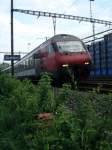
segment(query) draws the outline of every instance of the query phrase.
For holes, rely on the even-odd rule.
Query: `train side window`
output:
[[[49,46],[48,44],[45,48],[45,52],[48,53],[49,53]]]
[[[57,47],[56,43],[52,43],[52,49],[55,53],[56,52],[58,51],[58,47]]]
[[[26,59],[25,61],[25,69],[26,67]]]
[[[31,57],[29,57],[28,60],[28,68],[32,67],[31,66]]]
[[[53,49],[53,47],[51,43],[49,46],[49,51],[50,53],[54,52]]]
[[[28,66],[28,60],[26,60],[25,63],[26,69]]]
[[[23,66],[23,62],[21,62],[20,67],[21,65],[20,69],[22,72]]]
[[[37,53],[33,55],[33,59],[38,59],[39,58],[39,54]]]
[[[30,65],[32,68],[33,65],[32,60],[32,56],[30,59]]]
[[[39,58],[40,60],[41,55],[41,51],[39,50],[33,55],[32,59],[32,63],[35,65],[39,64],[38,63]]]
[[[40,59],[41,55],[41,50],[38,50],[37,52],[33,54],[32,58],[33,60],[38,59]]]
[[[46,52],[49,54],[51,54],[53,51],[52,45],[50,44],[46,46]]]
[[[30,67],[34,66],[33,65],[33,60],[31,56],[29,60],[30,60]]]
[[[23,65],[25,69],[25,61],[23,61]]]

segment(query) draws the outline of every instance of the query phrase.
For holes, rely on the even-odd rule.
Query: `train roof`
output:
[[[41,48],[48,44],[49,43],[54,42],[52,41],[56,42],[54,41],[67,40],[77,40],[81,41],[82,40],[77,37],[72,35],[66,34],[58,34],[50,38],[38,46],[26,55],[19,61],[15,63],[15,65],[19,63],[20,62],[21,62],[28,57],[29,57],[37,51],[40,49],[38,48]]]
[[[58,41],[59,40],[80,40],[81,42],[81,39],[75,36],[67,34],[59,34],[57,35],[56,35],[49,39],[50,40]]]

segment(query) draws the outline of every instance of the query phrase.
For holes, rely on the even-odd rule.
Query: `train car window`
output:
[[[49,48],[48,49],[50,55],[53,51],[53,47],[52,44],[49,44]]]
[[[41,49],[41,53],[45,53],[46,51],[46,46]]]
[[[30,65],[30,59],[28,59],[28,64],[27,66],[29,69]]]
[[[20,67],[21,72],[23,68],[23,62],[21,62]]]
[[[39,55],[40,55],[40,58],[45,57],[48,55],[48,47],[46,46],[42,49],[41,50],[41,51]]]
[[[28,60],[26,60],[25,63],[26,69],[28,66]]]
[[[35,54],[33,55],[33,59],[35,59],[39,56],[36,54]]]
[[[85,51],[85,49],[83,45],[80,41],[59,41],[61,42],[57,42],[57,46],[59,51],[62,52],[76,52]]]
[[[32,62],[32,56],[30,59],[30,65],[32,68],[33,63]]]
[[[34,54],[32,58],[33,58],[32,61],[32,63],[36,66],[37,65],[39,60],[40,60],[41,56],[41,51],[39,50],[38,52]]]
[[[33,59],[37,59],[41,56],[39,55],[41,54],[37,53],[33,55]]]
[[[33,64],[33,57],[31,57],[30,60],[30,65],[32,68]]]
[[[56,52],[57,50],[58,52],[58,48],[56,43],[52,43],[52,51]]]
[[[50,54],[52,52],[52,48],[50,43],[49,45],[46,46],[46,53]]]
[[[25,67],[25,61],[23,61],[24,69]]]
[[[23,67],[22,62],[21,61],[20,67],[20,71],[22,71]]]
[[[49,46],[48,44],[45,48],[45,52],[48,53],[49,53]]]
[[[42,58],[41,57],[42,52],[43,54],[43,50],[38,50],[37,52],[33,54],[32,58],[33,60],[38,59]]]
[[[31,59],[29,57],[28,62],[28,68],[32,67],[31,66]]]

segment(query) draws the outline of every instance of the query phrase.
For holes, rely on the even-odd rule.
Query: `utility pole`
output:
[[[56,17],[52,17],[53,21],[54,34],[55,36],[56,32]]]
[[[14,53],[14,49],[13,36],[13,0],[11,0],[11,54],[13,58]],[[11,75],[14,76],[14,60],[12,58],[11,63]]]
[[[95,55],[96,57],[95,44],[95,22],[93,21],[92,8],[92,4],[91,6],[92,1],[95,1],[93,0],[89,0],[90,2],[90,16],[92,25],[93,33],[93,45],[92,43],[93,49],[93,56],[94,54],[93,60],[95,69],[94,72],[94,76],[96,73],[96,60]]]
[[[90,2],[90,16],[92,25],[93,35],[93,43],[95,40],[95,22],[91,19],[93,19],[92,10],[92,3],[91,2],[95,0],[89,0]]]

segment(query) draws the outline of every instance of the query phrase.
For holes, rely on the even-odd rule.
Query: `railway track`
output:
[[[112,90],[112,78],[97,78],[93,77],[95,78],[90,78],[87,80],[80,81],[78,84],[78,89],[81,90],[95,90],[99,92],[110,92],[111,94]]]
[[[112,80],[111,76],[110,78],[105,77],[99,78],[92,77],[90,78],[86,79],[88,80],[83,80],[76,82],[75,82],[71,80],[71,84],[73,89],[76,89],[82,91],[94,90],[98,92],[112,93]],[[60,85],[55,85],[54,87],[54,83],[52,86],[55,88],[57,88],[57,89],[62,87],[61,83]],[[37,84],[38,80],[33,80],[33,84]],[[56,94],[57,93],[60,91],[56,90]]]

